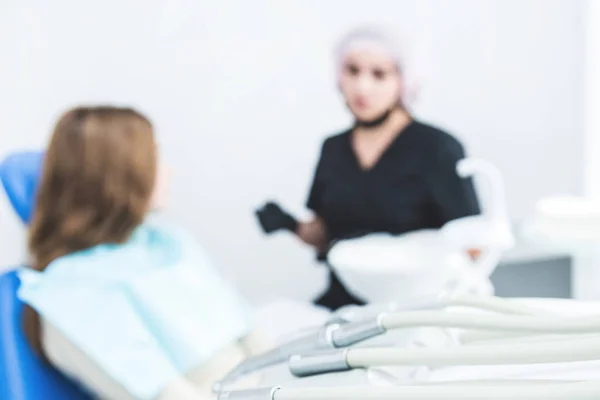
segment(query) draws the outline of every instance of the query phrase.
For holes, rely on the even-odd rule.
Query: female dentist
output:
[[[304,242],[317,250],[320,259],[326,261],[328,249],[338,240],[353,238],[376,232],[399,234],[429,228],[439,228],[449,221],[479,213],[480,209],[472,182],[456,175],[456,163],[466,156],[462,145],[455,137],[414,117],[407,108],[412,92],[410,73],[402,53],[392,37],[377,29],[359,29],[346,34],[337,47],[337,84],[345,102],[355,121],[349,129],[329,137],[324,141],[306,205],[315,213],[310,221],[299,222],[272,201],[256,212],[265,233],[287,228]],[[330,268],[328,288],[314,303],[333,310],[349,304],[364,304],[363,300],[351,295],[338,279],[334,270]]]

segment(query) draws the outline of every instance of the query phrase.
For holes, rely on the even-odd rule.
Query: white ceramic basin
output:
[[[434,296],[446,287],[450,281],[461,278],[473,265],[466,252],[450,248],[438,230],[423,230],[398,236],[383,234],[374,234],[363,238],[340,241],[331,249],[328,258],[330,263],[347,289],[356,295],[372,303],[384,303],[388,301],[400,301],[404,299],[413,299],[424,296]]]

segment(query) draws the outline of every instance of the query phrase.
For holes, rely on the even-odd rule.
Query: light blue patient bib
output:
[[[149,220],[137,229],[125,245],[103,245],[56,259],[41,273],[28,269],[20,270],[21,284],[18,296],[56,328],[136,398],[147,400],[154,399],[174,379],[205,363],[220,350],[246,335],[249,330],[250,308],[232,286],[219,275],[206,255],[190,235],[160,220]]]

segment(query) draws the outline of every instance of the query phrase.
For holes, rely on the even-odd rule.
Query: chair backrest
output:
[[[17,214],[24,223],[28,223],[31,217],[34,208],[35,196],[41,175],[43,159],[43,152],[27,151],[10,154],[4,161],[0,163],[0,179],[10,202]]]
[[[17,296],[19,281],[15,270],[0,274],[0,399],[15,400],[90,400],[89,396],[82,391],[74,384],[34,354],[27,342],[21,327],[22,305]],[[4,162],[0,163],[0,180],[14,209],[24,223],[28,223],[32,213],[36,190],[40,175],[43,156],[42,152],[24,152],[9,156]]]

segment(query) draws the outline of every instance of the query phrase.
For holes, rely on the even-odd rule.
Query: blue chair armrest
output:
[[[11,271],[0,275],[0,399],[13,400],[91,400],[90,396],[69,380],[34,354],[27,342],[21,327],[21,319],[23,307],[17,296],[17,291],[20,282],[15,271]]]

